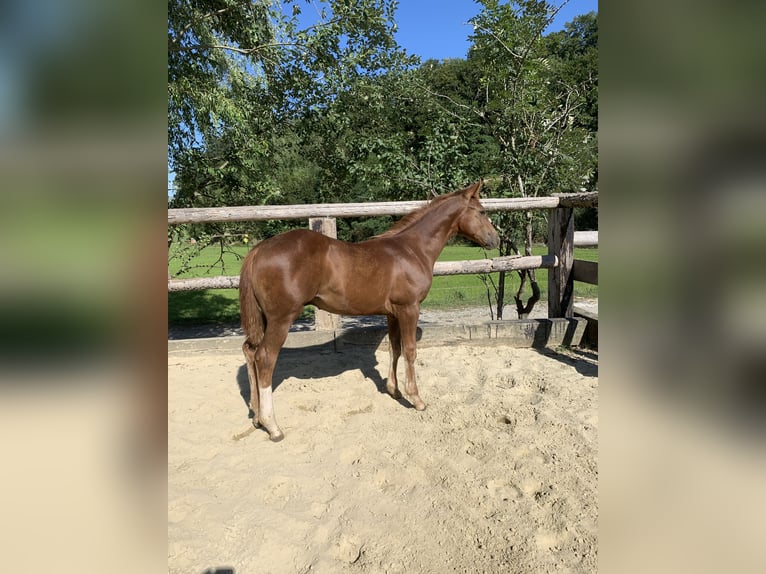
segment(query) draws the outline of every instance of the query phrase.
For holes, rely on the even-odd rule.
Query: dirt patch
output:
[[[574,351],[563,353],[504,347],[464,346],[421,348],[417,360],[420,391],[429,408],[420,413],[383,393],[388,367],[388,352],[361,347],[336,353],[324,348],[282,350],[275,377],[275,412],[286,439],[274,445],[260,429],[237,441],[231,438],[248,427],[247,386],[242,356],[236,352],[169,355],[168,533],[170,573],[200,573],[211,567],[231,567],[236,573],[357,572],[595,572],[597,560],[597,354]]]

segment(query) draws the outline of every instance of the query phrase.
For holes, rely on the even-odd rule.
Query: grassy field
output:
[[[425,307],[453,307],[487,305],[487,288],[479,275],[475,275],[435,276],[431,290],[423,305]],[[471,246],[447,246],[441,256],[439,261],[449,261],[479,259],[498,256],[497,251],[487,252],[480,248]],[[513,302],[513,296],[518,288],[520,279],[518,273],[507,274],[506,283],[506,302]],[[535,273],[542,299],[547,299],[547,291],[548,269],[537,269]],[[597,286],[575,283],[575,295],[579,297],[597,297]],[[593,261],[598,261],[598,251],[594,249],[576,248],[574,258]],[[533,246],[533,255],[542,255],[547,254],[547,246],[543,245]],[[492,274],[496,285],[498,274]]]
[[[220,323],[236,322],[239,318],[238,291],[231,289],[216,289],[207,291],[175,292],[168,294],[168,320],[171,325]],[[435,277],[431,290],[422,306],[433,308],[453,308],[471,306],[487,305],[487,288],[478,275],[457,275],[451,276]],[[233,253],[224,253],[221,261],[220,249],[209,247],[200,251],[190,262],[195,266],[190,272],[177,276],[177,278],[200,277],[222,275],[239,275],[241,260],[250,248],[242,246],[233,248]],[[446,247],[439,259],[443,261],[478,259],[497,256],[497,252],[487,252],[479,247],[454,245]],[[506,303],[513,302],[513,295],[518,288],[519,280],[517,273],[511,273],[506,281]],[[575,296],[580,297],[597,297],[597,286],[575,283]],[[598,261],[598,250],[589,248],[575,248],[575,259]],[[543,300],[547,299],[547,269],[537,269],[536,276]],[[180,263],[172,259],[167,270],[175,277],[180,267]],[[534,255],[542,255],[548,253],[545,244],[533,247]],[[497,282],[497,274],[493,274],[495,282]]]

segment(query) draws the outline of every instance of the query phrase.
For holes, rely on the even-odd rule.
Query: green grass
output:
[[[206,291],[174,292],[168,294],[168,321],[172,325],[219,323],[230,323],[239,321],[238,291],[233,289],[215,289]],[[431,290],[423,305],[427,308],[451,308],[487,305],[487,290],[479,276],[475,275],[435,276]],[[238,275],[241,267],[241,257],[245,256],[250,248],[242,246],[232,248],[233,253],[225,252],[220,262],[221,250],[213,246],[199,251],[191,261],[194,267],[187,273],[177,275],[177,278],[202,277],[221,275]],[[451,261],[497,257],[497,251],[488,252],[478,247],[472,246],[451,245],[446,247],[439,259],[441,261]],[[598,286],[575,282],[575,297],[594,298],[598,296]],[[513,302],[513,296],[518,288],[519,278],[517,273],[509,273],[506,282],[506,304]],[[575,259],[598,261],[598,250],[590,248],[575,248]],[[536,277],[544,301],[547,297],[547,269],[537,269]],[[175,259],[169,263],[168,270],[175,278],[181,264]],[[534,255],[545,255],[548,247],[541,245],[533,247]],[[493,276],[497,283],[497,274]]]
[[[486,285],[478,275],[435,276],[430,293],[423,303],[423,307],[438,308],[449,308],[471,306],[488,305]],[[499,256],[497,250],[489,253],[478,247],[468,246],[447,246],[439,259],[441,261],[480,259]],[[505,301],[513,303],[513,296],[518,289],[520,280],[517,272],[506,274]],[[575,297],[597,298],[598,294],[598,286],[575,282]],[[536,269],[535,276],[541,291],[541,299],[547,299],[547,291],[548,269]],[[574,258],[598,262],[598,250],[589,248],[575,248]],[[547,245],[533,246],[533,255],[547,255]],[[492,274],[496,285],[499,274]],[[528,286],[526,297],[530,295]],[[494,300],[494,291],[491,295]]]
[[[178,325],[239,322],[239,312],[238,289],[211,289],[202,291],[168,292],[168,320],[170,325]],[[187,273],[178,274],[182,262],[176,257],[171,259],[168,266],[169,273],[176,279],[225,275],[239,275],[242,259],[250,249],[245,246],[236,246],[221,255],[221,250],[216,246],[210,246],[197,252],[190,262],[191,268]],[[179,250],[172,250],[170,254],[178,254]]]

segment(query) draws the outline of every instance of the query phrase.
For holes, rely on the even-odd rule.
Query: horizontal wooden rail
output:
[[[574,280],[594,285],[598,285],[598,262],[582,260],[573,260],[573,272]]]
[[[574,247],[598,247],[598,231],[574,231]]]
[[[395,202],[348,203],[325,204],[246,206],[168,209],[168,224],[246,221],[305,219],[312,217],[367,217],[389,215],[401,216],[411,212],[425,205],[427,201],[401,201]],[[525,198],[490,198],[480,200],[487,211],[521,211],[533,209],[550,209],[557,208],[564,202],[574,201],[578,207],[585,205],[598,205],[598,191],[580,194],[562,194],[554,196]]]
[[[182,279],[168,279],[168,292],[190,291],[210,289],[238,289],[240,276],[222,276]]]
[[[514,256],[477,260],[446,262],[437,262],[434,267],[434,276],[466,274],[476,274],[525,269],[552,268],[558,264],[557,257],[550,255],[541,256]],[[239,276],[219,276],[213,277],[168,280],[168,291],[186,291],[208,289],[223,289],[230,288],[235,289],[239,287]]]
[[[559,198],[560,200],[558,207],[567,208],[593,208],[598,207],[598,192],[581,192],[579,193],[557,194],[553,194],[553,197]]]
[[[447,262],[437,262],[434,266],[434,276],[440,276],[466,274],[478,274],[527,269],[552,268],[558,264],[557,258],[552,255],[543,255],[541,256],[510,256],[488,259]]]

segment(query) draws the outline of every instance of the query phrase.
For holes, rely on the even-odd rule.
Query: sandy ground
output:
[[[236,574],[303,573],[596,572],[597,559],[598,357],[594,353],[574,350],[562,353],[505,347],[464,345],[420,349],[417,361],[420,392],[429,408],[420,413],[383,393],[389,353],[362,347],[333,352],[324,347],[282,351],[275,376],[275,411],[286,440],[272,444],[260,429],[237,441],[232,437],[249,427],[243,358],[239,352],[169,352],[168,523],[169,573],[200,574],[210,568],[232,568]]]

